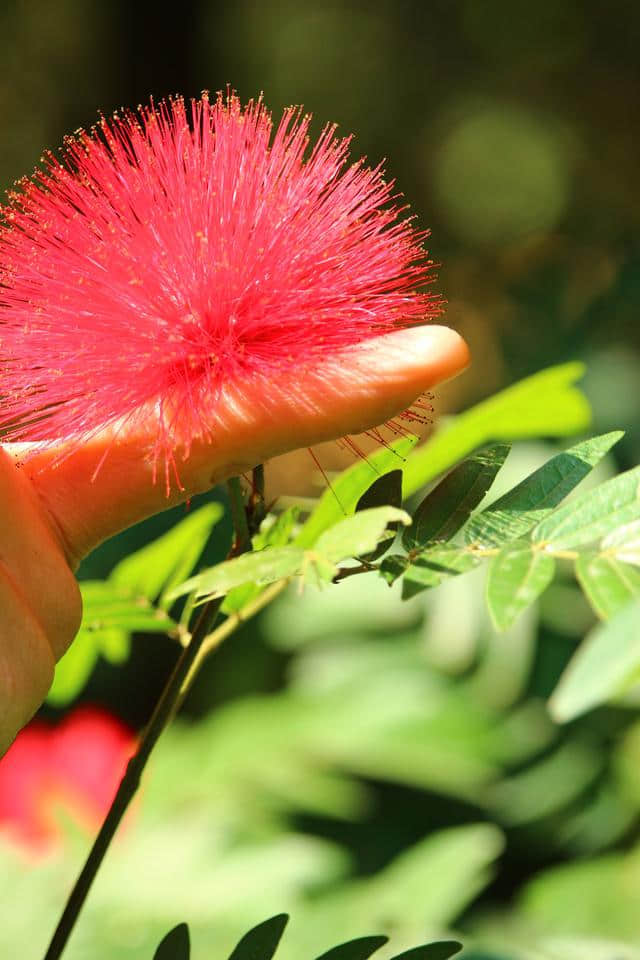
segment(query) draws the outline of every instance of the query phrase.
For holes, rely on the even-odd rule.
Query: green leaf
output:
[[[510,450],[510,443],[499,443],[485,448],[464,461],[443,479],[425,498],[416,511],[412,524],[404,534],[403,539],[404,546],[409,550],[423,546],[430,541],[451,539],[468,519],[473,509],[480,503],[491,486]]]
[[[377,477],[394,469],[405,469],[404,459],[417,442],[417,436],[407,436],[395,441],[388,446],[380,448],[364,460],[359,461],[338,476],[323,494],[295,541],[297,545],[305,547],[312,546],[320,535],[346,515],[353,513],[360,498]]]
[[[401,509],[402,499],[402,470],[396,469],[377,478],[359,499],[356,506],[356,512],[382,506],[392,506]]]
[[[391,586],[399,577],[403,576],[410,563],[409,558],[403,554],[390,554],[383,559],[379,569],[380,574],[386,581]]]
[[[389,506],[401,508],[402,502],[402,470],[393,470],[378,478],[359,499],[356,508],[356,512],[380,506]],[[399,522],[390,522],[388,526],[389,536],[382,540],[375,550],[361,557],[362,561],[371,562],[379,558],[387,549],[399,526]]]
[[[389,523],[396,522],[407,524],[411,522],[410,516],[404,511],[395,507],[385,506],[363,510],[339,522],[320,535],[313,550],[333,564],[350,557],[357,557],[372,551],[376,548]]]
[[[472,520],[465,532],[466,542],[487,546],[499,545],[522,537],[554,509],[582,480],[597,464],[623,435],[620,430],[582,442],[554,457]]]
[[[584,592],[597,615],[604,620],[613,616],[633,598],[640,595],[640,571],[614,557],[593,552],[580,555],[576,561],[575,568],[576,575]]]
[[[469,571],[479,564],[479,558],[463,548],[443,545],[431,547],[421,553],[410,562],[404,573],[404,585],[408,587],[403,592],[403,598],[407,599],[421,590],[437,586],[449,577]]]
[[[129,633],[136,632],[162,633],[172,630],[175,626],[173,619],[165,612],[151,605],[146,597],[135,595],[129,587],[120,586],[107,579],[107,581],[84,581],[80,584],[83,604],[82,630],[96,633],[105,630],[116,629]]]
[[[640,467],[636,467],[611,479],[554,511],[533,529],[532,538],[537,542],[549,543],[556,550],[570,549],[593,542],[608,534],[615,528],[640,519]]]
[[[62,706],[73,700],[84,688],[101,654],[111,663],[117,664],[126,660],[130,647],[129,635],[133,632],[164,633],[174,630],[176,623],[165,613],[152,606],[146,598],[133,596],[129,587],[119,586],[109,581],[82,581],[80,585],[83,604],[83,616],[81,626],[76,639],[56,666],[53,684],[47,697],[47,703],[56,706]]]
[[[298,506],[291,506],[276,517],[272,514],[268,515],[262,523],[259,532],[253,537],[252,542],[254,550],[258,551],[270,546],[284,546],[288,544],[299,515],[299,510]],[[257,583],[246,583],[231,590],[225,598],[221,608],[222,612],[226,614],[236,613],[259,594],[262,589]]]
[[[640,518],[615,529],[602,540],[601,549],[614,554],[618,560],[632,564],[640,565]]]
[[[132,592],[143,595],[154,601],[160,597],[159,606],[166,607],[171,589],[185,579],[194,568],[215,526],[224,514],[224,507],[218,503],[209,503],[184,519],[165,534],[120,562],[111,573],[110,578],[114,583],[129,587]]]
[[[253,550],[259,550],[271,546],[286,546],[289,542],[300,512],[299,507],[294,505],[286,509],[278,515],[270,514],[263,520],[259,531],[252,539]]]
[[[503,548],[491,561],[489,565],[487,584],[487,601],[490,614],[497,630],[504,631],[516,620],[518,616],[540,596],[553,579],[555,564],[553,557],[541,551],[532,549],[532,545],[524,541],[514,541]]]
[[[130,648],[129,632],[116,627],[112,628],[105,628],[93,634],[94,640],[104,658],[112,664],[119,664],[125,662],[128,656]]]
[[[67,706],[85,687],[99,656],[99,649],[93,637],[85,632],[81,631],[56,666],[53,683],[46,698],[48,704],[55,707]]]
[[[335,947],[322,954],[317,960],[366,960],[381,947],[388,942],[387,936],[369,936],[355,939]]]
[[[224,596],[231,590],[244,584],[266,584],[295,575],[302,570],[305,559],[305,551],[295,546],[265,548],[265,550],[244,554],[207,569],[172,590],[168,597],[169,601],[195,590],[198,599]]]
[[[440,941],[414,948],[393,957],[391,960],[448,960],[462,949],[462,944],[456,941]]]
[[[491,441],[505,441],[534,436],[567,436],[586,429],[590,421],[590,409],[584,394],[572,385],[584,375],[584,366],[579,363],[569,363],[546,369],[511,386],[453,419],[411,455],[404,469],[404,496],[412,494],[444,472],[477,448]]]
[[[181,923],[170,931],[162,940],[155,952],[153,960],[189,960],[190,956],[190,940],[188,927],[186,923]]]
[[[250,930],[239,942],[228,960],[271,960],[276,950],[289,917],[285,913],[273,917]]]
[[[628,686],[637,680],[640,669],[640,597],[625,606],[612,618],[594,628],[580,646],[565,670],[549,702],[549,708],[554,718],[559,722],[569,721],[591,709],[612,699],[624,692]]]

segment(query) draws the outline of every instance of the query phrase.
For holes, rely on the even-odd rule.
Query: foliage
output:
[[[621,434],[617,431],[575,444],[524,466],[521,446],[509,453],[509,431],[529,434],[525,405],[517,421],[501,420],[497,402],[490,417],[464,413],[417,450],[408,439],[357,463],[336,479],[307,516],[292,508],[268,515],[252,542],[252,552],[188,576],[220,514],[218,506],[196,511],[165,537],[124,560],[102,583],[86,583],[85,633],[125,636],[161,625],[180,641],[186,638],[185,611],[202,598],[227,592],[222,629],[233,628],[266,597],[265,590],[301,578],[305,591],[287,590],[262,622],[266,643],[291,657],[287,685],[279,693],[234,701],[194,727],[168,730],[125,850],[113,850],[88,911],[89,922],[75,949],[100,959],[114,953],[106,917],[124,915],[128,929],[144,924],[146,950],[160,937],[159,925],[189,918],[195,950],[225,943],[256,909],[272,912],[286,906],[296,917],[279,954],[310,957],[330,928],[356,938],[372,929],[392,934],[401,947],[463,929],[470,960],[556,960],[551,936],[565,936],[560,908],[523,890],[508,925],[472,908],[493,881],[505,843],[541,844],[558,856],[579,851],[593,867],[593,899],[607,886],[606,852],[635,823],[640,803],[635,725],[611,750],[607,732],[582,722],[579,714],[609,700],[633,704],[639,663],[636,653],[637,470],[612,477],[601,464]],[[392,784],[470,808],[460,826],[426,819],[430,830],[363,876],[341,844],[307,835],[295,823],[344,823],[365,829],[373,816],[378,783]],[[555,718],[578,720],[564,730],[553,726],[538,692],[528,693],[538,628],[588,633],[549,702]],[[635,905],[620,892],[619,910],[561,940],[564,953],[609,960],[619,944],[635,921]],[[554,397],[546,433],[562,435],[563,391],[575,398],[575,367],[556,369],[542,378]],[[68,883],[63,862],[53,862],[41,872],[36,896],[45,906]],[[575,902],[583,877],[561,881],[550,869],[536,883],[558,885],[567,901]],[[405,485],[432,483],[422,499],[400,505],[399,478]],[[20,868],[9,859],[4,871],[20,897]],[[7,928],[0,938],[9,950],[21,937]],[[433,445],[438,477],[426,452]],[[195,544],[184,563],[182,545]],[[540,427],[542,401],[532,415]],[[584,480],[585,490],[565,499]],[[86,681],[80,672],[72,694]],[[585,409],[571,399],[567,410]]]
[[[283,914],[274,917],[251,929],[239,942],[230,956],[228,960],[272,960],[289,917]],[[317,960],[367,960],[382,946],[387,942],[387,937],[371,936],[356,939],[339,945],[322,954]],[[187,924],[180,924],[168,933],[159,946],[154,956],[154,960],[190,960],[190,945]],[[446,960],[461,950],[461,945],[454,941],[444,941],[436,943],[426,944],[394,956],[392,960]]]

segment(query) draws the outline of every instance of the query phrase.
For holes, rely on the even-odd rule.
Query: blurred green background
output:
[[[281,909],[293,913],[287,956],[308,957],[340,939],[384,930],[406,947],[453,930],[469,943],[464,960],[620,960],[640,956],[640,728],[634,710],[604,708],[561,730],[553,727],[543,704],[577,642],[594,620],[569,577],[555,584],[538,610],[498,638],[483,615],[482,584],[473,573],[405,605],[367,576],[322,595],[286,596],[264,617],[242,631],[206,665],[177,726],[160,746],[136,815],[98,885],[69,957],[145,957],[170,924],[185,919],[192,924],[196,958],[221,956],[246,927]],[[313,112],[318,129],[327,119],[356,134],[354,151],[375,163],[383,157],[423,228],[429,226],[449,323],[467,336],[474,358],[473,369],[435,398],[438,412],[455,412],[524,375],[566,359],[586,360],[585,388],[594,406],[593,433],[622,427],[627,433],[606,470],[640,463],[640,194],[637,190],[640,8],[630,2],[582,0],[326,3],[276,2],[186,3],[168,15],[149,2],[24,1],[2,3],[0,24],[5,42],[0,70],[0,182],[7,188],[70,130],[93,124],[96,114],[179,91],[190,97],[231,84],[245,100],[262,92],[276,115],[292,101]],[[88,841],[72,832],[63,852],[34,862],[0,839],[0,946],[6,955],[38,958]],[[140,636],[126,665],[98,664],[81,699],[113,710],[135,729],[143,725],[176,653],[162,637]],[[99,549],[83,566],[83,577],[103,577],[124,554],[167,529],[184,511],[150,520]],[[509,465],[516,479],[549,454],[543,441],[518,447]],[[293,489],[271,491],[310,494],[317,480],[311,460],[304,460]],[[209,562],[224,555],[228,526],[207,549]],[[42,717],[56,721],[62,712],[47,706]]]

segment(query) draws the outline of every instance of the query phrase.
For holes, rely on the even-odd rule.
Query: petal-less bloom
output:
[[[18,736],[6,755],[0,759],[0,834],[33,854],[44,854],[56,848],[62,839],[58,816],[61,811],[89,831],[96,829],[111,803],[127,761],[134,751],[135,741],[131,732],[115,717],[93,707],[82,707],[74,710],[57,726],[53,727],[36,720],[29,724]]]
[[[338,139],[332,125],[310,146],[309,117],[290,107],[275,127],[261,100],[243,107],[235,95],[219,96],[213,103],[205,96],[187,106],[181,98],[104,119],[90,132],[80,131],[67,140],[60,158],[47,153],[41,169],[11,192],[0,229],[0,431],[7,440],[63,442],[71,449],[108,427],[125,429],[152,415],[158,423],[155,455],[170,460],[176,447],[188,452],[193,439],[212,439],[212,411],[228,386],[264,391],[345,348],[394,329],[425,322],[440,313],[440,298],[424,290],[432,266],[422,247],[424,237],[406,216],[382,170],[349,161],[349,139]]]

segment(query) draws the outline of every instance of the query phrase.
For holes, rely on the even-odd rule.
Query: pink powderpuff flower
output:
[[[0,834],[33,856],[47,854],[59,847],[62,837],[57,814],[62,811],[88,832],[97,828],[108,809],[124,771],[127,761],[134,752],[135,740],[132,733],[115,717],[93,707],[76,708],[55,728],[36,719],[21,731],[5,756],[0,759]]]
[[[439,297],[422,289],[433,277],[422,246],[425,236],[407,218],[381,168],[349,162],[349,138],[339,140],[331,124],[310,148],[309,117],[290,107],[275,128],[261,99],[244,107],[233,93],[210,102],[206,93],[188,108],[180,98],[102,119],[90,133],[81,130],[67,140],[60,159],[48,152],[41,168],[9,195],[0,227],[0,433],[7,440],[61,442],[68,451],[111,426],[115,433],[154,417],[158,425],[154,454],[170,462],[177,447],[187,456],[192,440],[212,440],[212,412],[228,385],[262,391],[347,347],[378,335],[434,318],[442,310]]]

